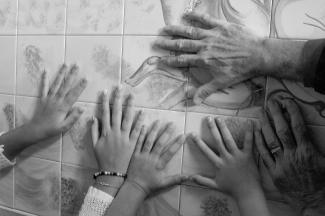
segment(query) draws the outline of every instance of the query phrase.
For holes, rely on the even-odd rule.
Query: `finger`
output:
[[[235,142],[231,133],[228,128],[228,127],[223,119],[217,118],[216,119],[216,120],[220,133],[222,137],[222,139],[229,152],[235,152],[239,150],[236,143]]]
[[[211,117],[210,116],[207,118],[208,126],[213,137],[216,143],[216,147],[220,155],[224,155],[229,154],[227,150],[224,145],[221,135],[218,128],[217,128],[215,120]]]
[[[97,118],[93,116],[92,120],[91,133],[92,141],[94,149],[95,148],[99,138],[99,127]]]
[[[282,151],[279,150],[281,147],[280,143],[271,126],[267,116],[266,117],[265,113],[261,115],[260,120],[261,118],[262,131],[264,139],[266,143],[267,147],[270,151],[270,152],[274,152],[273,156],[277,158],[280,157]]]
[[[253,133],[251,129],[250,129],[245,133],[244,148],[244,152],[246,152],[250,154],[252,153],[253,145]]]
[[[254,132],[255,145],[264,162],[264,163],[268,169],[272,170],[275,166],[275,162],[266,146],[260,129],[255,127]]]
[[[143,146],[142,152],[150,152],[156,139],[158,133],[159,127],[159,121],[155,121],[152,125],[151,129],[148,134],[146,138],[145,142]]]
[[[205,36],[205,30],[196,27],[188,26],[183,26],[167,25],[161,30],[162,34],[166,33],[167,35],[174,36],[179,36],[191,39],[198,40],[203,39]]]
[[[57,95],[56,94],[65,76],[67,69],[67,67],[64,63],[60,68],[58,73],[49,90],[48,95],[51,96]]]
[[[183,18],[187,21],[189,22],[193,22],[193,21],[200,24],[201,27],[206,29],[210,29],[220,25],[220,21],[219,23],[217,20],[210,16],[206,14],[199,14],[195,12],[192,12],[184,14]]]
[[[120,87],[117,87],[114,92],[113,106],[112,113],[112,127],[116,129],[121,129],[122,110],[122,91]]]
[[[166,150],[167,151],[162,152],[161,156],[160,157],[160,167],[163,168],[168,164],[168,163],[174,156],[182,146],[184,144],[185,140],[185,135],[180,135],[170,144]]]
[[[72,87],[71,87],[73,84],[76,77],[78,73],[79,69],[77,65],[73,65],[70,69],[70,70],[65,77],[61,83],[61,84],[56,94],[57,97],[60,98],[64,97]]]
[[[278,103],[272,99],[268,101],[268,108],[270,112],[270,116],[272,116],[276,133],[279,139],[283,146],[285,152],[286,151],[291,149],[295,149],[296,145],[294,141],[294,137],[293,137],[289,127],[281,109]]]
[[[179,185],[184,182],[188,180],[188,177],[184,175],[172,175],[174,176],[169,176],[164,179],[164,182],[162,186],[161,185],[161,189],[167,188],[177,185]]]
[[[219,167],[222,162],[222,159],[214,153],[206,143],[200,138],[196,135],[195,134],[191,134],[191,137],[194,142],[199,148],[207,157],[215,166]]]
[[[48,75],[46,71],[44,70],[42,74],[41,80],[40,95],[41,99],[43,100],[47,98],[48,93],[49,89],[47,88],[49,88],[48,83]]]
[[[186,52],[196,52],[200,51],[203,47],[203,46],[202,42],[194,40],[184,39],[173,39],[175,40],[164,38],[160,38],[155,41],[154,45],[162,49],[173,51]]]
[[[139,136],[144,120],[144,116],[145,116],[142,110],[141,109],[138,113],[134,123],[134,126],[131,132],[130,136],[130,140],[137,140]]]
[[[194,175],[190,177],[190,180],[202,186],[209,187],[209,188],[218,189],[218,186],[214,179],[208,178],[201,175]]]
[[[221,84],[214,80],[213,80],[208,83],[205,84],[198,88],[198,89],[195,93],[193,99],[194,103],[198,105],[200,104],[208,97],[212,94],[216,92],[220,89],[222,89],[222,88]]]
[[[153,147],[152,151],[150,151],[154,154],[160,155],[164,148],[166,146],[173,135],[175,130],[175,126],[171,123],[167,124],[163,131],[161,135],[158,139]]]
[[[123,114],[122,131],[126,133],[129,137],[130,135],[130,134],[132,123],[133,118],[134,114],[134,110],[133,106],[134,102],[134,97],[130,94],[128,98],[127,97],[127,102],[126,107]]]
[[[102,96],[102,135],[105,136],[107,135],[111,128],[110,117],[110,111],[109,98],[108,91],[106,90],[104,90]]]
[[[159,62],[168,66],[173,67],[180,67],[180,68],[192,66],[199,66],[200,57],[198,55],[190,54],[181,54],[183,55],[173,56],[164,56],[160,58]]]
[[[142,151],[143,145],[145,139],[146,133],[146,129],[145,125],[142,125],[141,130],[140,128],[140,133],[136,144],[135,151],[135,152],[140,153]]]
[[[77,122],[80,117],[84,111],[82,108],[78,107],[74,107],[68,115],[64,121],[63,124],[61,132],[65,132],[69,130],[74,124],[76,122]]]
[[[296,139],[297,146],[300,146],[305,144],[308,143],[309,138],[308,131],[305,125],[305,120],[304,122],[303,116],[298,106],[293,100],[289,99],[288,100],[284,100],[282,103],[288,114],[289,114],[290,122],[291,129],[294,135],[295,141]]]
[[[76,86],[75,86],[71,89],[69,91],[65,96],[65,99],[64,99],[68,106],[72,106],[78,99],[81,94],[87,86],[87,80],[84,78],[78,82]]]

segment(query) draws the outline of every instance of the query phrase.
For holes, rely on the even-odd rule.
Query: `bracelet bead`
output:
[[[96,172],[93,177],[95,179],[97,179],[97,177],[105,175],[106,176],[113,176],[117,177],[126,178],[127,176],[127,174],[117,172],[103,171],[99,171],[101,172]]]

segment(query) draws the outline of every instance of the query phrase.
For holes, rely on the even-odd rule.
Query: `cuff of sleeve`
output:
[[[110,205],[114,198],[110,195],[104,192],[93,187],[90,187],[85,198],[79,215],[82,216],[102,216],[104,215],[106,210]]]
[[[2,145],[0,145],[0,170],[1,170],[8,167],[13,166],[15,165],[16,161],[14,160],[15,161],[11,161],[3,154],[4,148],[4,146]],[[0,137],[3,133],[5,132],[0,132]]]
[[[325,48],[325,40],[323,39],[319,39],[317,40],[313,40],[307,41],[303,49],[303,62],[304,68],[303,66],[303,71],[306,75],[303,80],[306,87],[311,87],[315,86],[315,81],[317,76],[316,73],[318,64],[320,60],[320,57],[324,48]]]

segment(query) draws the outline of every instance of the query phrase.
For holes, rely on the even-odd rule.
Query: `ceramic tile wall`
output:
[[[96,103],[101,90],[110,89],[119,84],[123,86],[126,93],[135,93],[137,109],[143,109],[147,115],[146,120],[147,126],[157,119],[163,122],[172,121],[177,125],[177,133],[195,132],[205,137],[206,141],[213,147],[211,137],[206,131],[205,117],[211,115],[225,118],[238,141],[242,140],[244,129],[250,125],[249,120],[256,120],[258,110],[262,108],[266,98],[280,94],[296,98],[300,103],[315,142],[321,151],[325,152],[322,142],[325,128],[324,111],[325,98],[309,89],[303,88],[300,84],[263,78],[254,79],[221,92],[217,92],[212,95],[199,106],[194,105],[188,91],[197,87],[198,82],[205,82],[202,76],[187,77],[186,72],[156,65],[157,56],[169,54],[150,46],[158,34],[160,28],[167,24],[182,24],[181,15],[191,0],[7,0],[0,0],[0,46],[6,54],[0,56],[1,69],[0,74],[0,131],[6,131],[27,121],[35,110],[41,73],[45,69],[52,80],[63,61],[69,64],[77,63],[80,67],[80,75],[88,79],[88,86],[76,105],[83,107],[86,111],[81,118],[68,133],[45,142],[37,144],[23,153],[17,160],[17,166],[0,172],[0,205],[20,210],[25,214],[46,215],[77,215],[79,209],[87,189],[92,183],[91,175],[97,167],[92,150],[89,131],[89,121],[93,115],[97,115]],[[244,25],[259,35],[283,38],[302,39],[325,37],[325,2],[321,0],[314,0],[312,5],[308,0],[295,1],[291,0],[201,0],[196,9],[220,19]],[[222,215],[238,215],[238,210],[234,202],[224,194],[194,185],[183,185],[161,193],[145,202],[139,211],[139,215],[151,215],[153,209],[166,215],[175,215],[179,212],[184,215],[211,215],[211,209],[218,209]],[[210,174],[214,171],[210,163],[189,139],[168,166],[169,173],[197,173]],[[278,203],[269,203],[274,215],[290,215],[293,211]],[[277,194],[266,174],[264,184],[267,194],[273,196]]]

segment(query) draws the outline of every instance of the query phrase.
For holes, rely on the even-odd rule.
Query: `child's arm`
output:
[[[252,130],[247,130],[243,149],[239,149],[225,123],[223,120],[219,119],[208,118],[209,127],[216,142],[216,144],[219,155],[215,154],[208,146],[205,142],[195,135],[192,136],[195,142],[206,156],[212,161],[216,168],[215,177],[212,179],[199,175],[195,175],[191,177],[192,180],[199,184],[219,190],[229,194],[237,201],[241,215],[244,216],[268,216],[270,215],[267,207],[265,197],[259,181],[259,174],[255,163],[252,156],[253,134]]]
[[[38,104],[31,121],[0,136],[0,145],[3,145],[3,151],[0,156],[9,160],[13,160],[16,156],[26,148],[34,144],[47,138],[55,136],[70,129],[72,125],[76,122],[82,113],[81,109],[72,107],[86,86],[87,82],[85,79],[81,79],[74,85],[76,81],[78,72],[78,67],[75,65],[68,70],[67,66],[63,65],[60,69],[58,74],[50,88],[48,88],[47,81],[47,77],[45,71],[42,77],[41,97]]]

